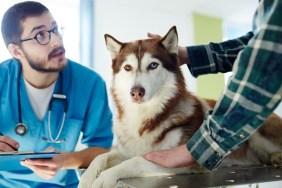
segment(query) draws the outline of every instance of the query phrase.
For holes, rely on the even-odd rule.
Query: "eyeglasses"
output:
[[[53,33],[57,36],[61,38],[62,37],[64,28],[63,27],[59,27],[57,26],[52,29],[47,31],[48,30],[43,30],[39,32],[35,35],[35,37],[20,40],[20,42],[24,42],[26,41],[33,40],[35,39],[38,43],[42,45],[46,45],[50,42],[51,38],[51,33]]]

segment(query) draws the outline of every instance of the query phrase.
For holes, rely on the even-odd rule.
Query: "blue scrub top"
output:
[[[18,91],[17,83],[18,73],[20,66],[18,62],[12,58],[0,64],[0,131],[5,135],[9,136],[20,143],[19,151],[42,151],[48,147],[52,146],[61,151],[69,152],[74,151],[81,131],[83,134],[82,143],[88,146],[96,146],[110,149],[113,137],[112,130],[112,114],[109,108],[106,88],[105,83],[101,77],[92,70],[70,60],[69,59],[67,65],[63,70],[63,78],[59,77],[59,79],[63,79],[62,90],[67,97],[68,104],[68,108],[64,125],[60,136],[58,140],[66,138],[66,141],[58,144],[43,141],[41,137],[45,137],[49,138],[48,126],[47,122],[48,118],[48,112],[42,121],[38,119],[33,111],[27,95],[22,73],[20,77],[20,91],[22,115],[23,122],[28,126],[28,131],[24,136],[20,136],[15,133],[15,125],[19,122],[17,93]],[[25,171],[0,171],[0,187],[77,187],[78,182],[78,178],[76,170],[62,170],[53,178],[49,180],[42,179],[27,168]],[[61,122],[63,115],[63,104],[59,100],[52,103],[51,120],[51,130],[53,138],[55,138],[60,128]],[[58,92],[60,80],[57,80],[54,93]]]

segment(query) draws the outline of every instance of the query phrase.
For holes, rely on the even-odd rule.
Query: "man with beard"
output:
[[[55,150],[60,153],[51,159],[31,159],[25,160],[20,163],[24,168],[20,171],[0,171],[0,187],[77,187],[78,177],[75,169],[87,167],[96,156],[107,151],[111,146],[112,140],[111,123],[112,115],[108,105],[105,83],[97,73],[70,60],[65,58],[65,51],[58,25],[49,10],[43,5],[37,2],[28,1],[16,4],[8,9],[4,15],[2,21],[1,30],[4,41],[13,58],[0,63],[0,133],[0,152],[8,152],[16,150],[23,151]],[[81,151],[74,151],[81,132],[83,133],[82,142],[89,147]]]

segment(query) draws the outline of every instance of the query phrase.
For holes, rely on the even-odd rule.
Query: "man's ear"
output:
[[[12,43],[8,45],[8,49],[13,58],[17,59],[21,59],[23,55],[23,53],[20,47],[18,46],[20,45],[12,44]]]

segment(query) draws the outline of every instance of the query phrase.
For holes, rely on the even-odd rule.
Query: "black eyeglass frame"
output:
[[[21,39],[20,42],[24,42],[26,41],[33,40],[35,39],[38,43],[38,44],[42,45],[46,45],[49,44],[49,43],[51,39],[51,32],[55,34],[56,35],[61,37],[62,35],[61,31],[60,33],[58,28],[58,26],[54,27],[53,29],[49,30],[43,30],[38,32],[35,36],[36,37],[33,37],[25,39]],[[47,32],[49,37],[48,38],[48,42],[44,43],[39,42],[38,37],[39,34],[43,32]],[[65,28],[61,27],[59,28],[62,30]]]

